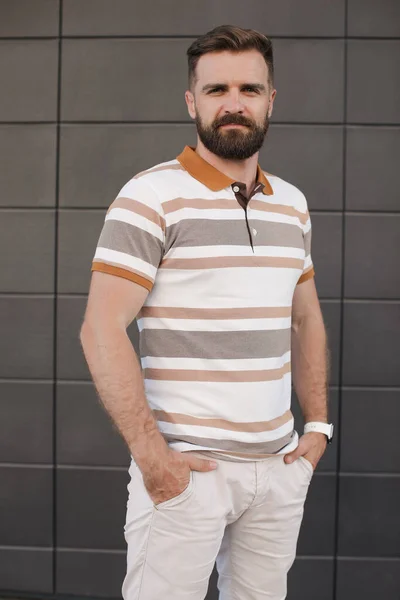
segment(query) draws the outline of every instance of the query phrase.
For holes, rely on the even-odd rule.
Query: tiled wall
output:
[[[264,167],[299,186],[307,196],[313,224],[313,253],[317,283],[332,352],[330,416],[337,426],[335,443],[326,451],[311,484],[295,562],[289,577],[289,600],[397,600],[400,596],[400,376],[399,353],[400,325],[400,202],[399,198],[400,102],[400,3],[396,0],[180,0],[0,0],[0,592],[118,597],[125,568],[123,525],[125,515],[128,453],[97,400],[80,349],[78,335],[86,301],[92,257],[106,209],[124,183],[137,172],[163,160],[174,158],[186,143],[195,143],[195,131],[185,108],[186,71],[185,52],[194,37],[224,22],[260,29],[274,39],[277,95],[273,120],[260,160]],[[208,600],[217,599],[214,570]],[[299,410],[295,407],[298,430],[302,431]],[[137,332],[133,325],[130,332],[136,348]]]

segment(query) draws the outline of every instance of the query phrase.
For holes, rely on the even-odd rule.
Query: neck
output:
[[[241,160],[234,160],[221,158],[208,150],[197,136],[197,145],[195,150],[198,155],[224,174],[236,181],[238,181],[246,184],[247,192],[249,195],[255,186],[259,152],[257,152],[247,159]]]

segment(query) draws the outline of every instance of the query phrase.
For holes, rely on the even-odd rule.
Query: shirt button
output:
[[[252,230],[253,235],[256,236],[257,235],[257,231],[254,227]]]
[[[233,190],[235,193],[239,192],[240,188],[236,185],[234,187],[233,185]]]

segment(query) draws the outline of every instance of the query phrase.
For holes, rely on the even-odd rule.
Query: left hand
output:
[[[325,434],[318,432],[310,432],[302,435],[299,439],[298,447],[293,451],[285,455],[284,458],[285,463],[290,463],[302,456],[309,461],[315,470],[320,459],[325,451],[327,444],[327,439]]]

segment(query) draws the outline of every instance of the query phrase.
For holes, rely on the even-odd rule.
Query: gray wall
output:
[[[106,209],[122,185],[139,170],[175,157],[186,143],[194,143],[195,132],[187,114],[183,96],[186,82],[185,50],[194,37],[224,22],[257,28],[274,38],[277,96],[272,124],[262,156],[262,166],[299,186],[307,196],[313,223],[313,253],[317,284],[333,357],[330,393],[331,417],[337,426],[336,439],[319,464],[310,489],[295,562],[289,577],[289,600],[398,599],[400,587],[399,509],[400,503],[400,370],[399,365],[400,311],[399,96],[400,4],[397,0],[197,0],[149,0],[63,0],[0,0],[0,346],[0,591],[118,597],[125,568],[125,547],[122,533],[126,502],[128,453],[97,400],[79,347],[78,334],[86,301],[92,257]],[[208,598],[216,598],[214,571]],[[132,339],[136,345],[136,329],[131,327]],[[302,430],[297,407],[297,427]]]

